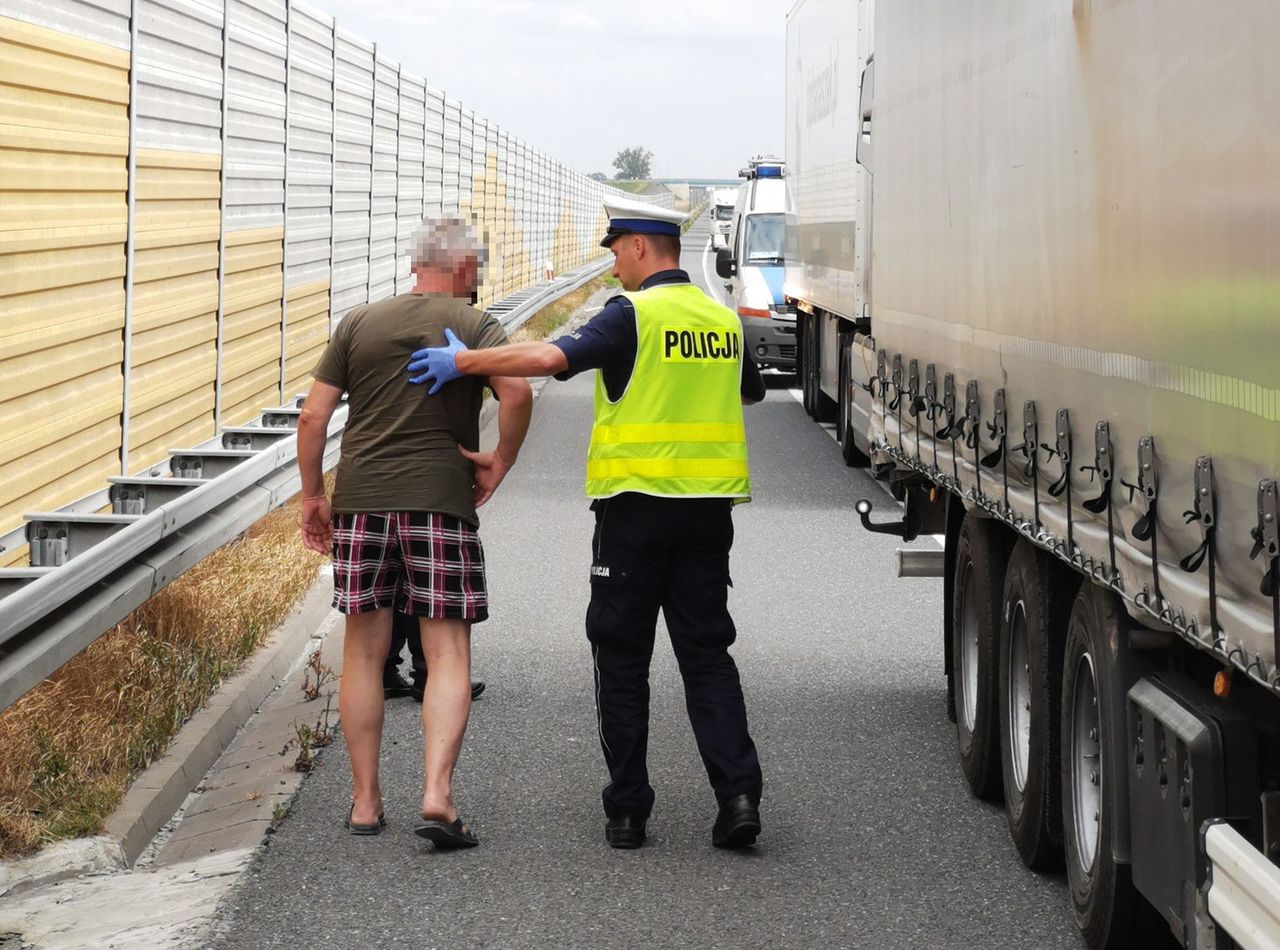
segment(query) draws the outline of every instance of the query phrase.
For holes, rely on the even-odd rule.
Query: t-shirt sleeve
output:
[[[484,349],[502,345],[508,342],[507,334],[499,321],[491,315],[486,314],[481,321],[475,335],[475,342],[471,348],[478,349]]]
[[[328,384],[346,391],[348,387],[348,345],[354,312],[342,320],[334,331],[329,342],[312,374],[317,381]]]
[[[623,297],[613,297],[598,314],[577,330],[551,341],[564,353],[568,362],[568,368],[555,376],[557,380],[566,380],[582,372],[594,369],[624,368],[628,373],[635,363],[638,339],[633,306]]]

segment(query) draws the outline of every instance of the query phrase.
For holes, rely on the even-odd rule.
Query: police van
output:
[[[728,247],[731,231],[737,192],[732,188],[717,188],[712,191],[711,202],[711,245],[714,250]]]
[[[746,180],[739,188],[732,216],[729,245],[717,252],[716,271],[724,279],[729,304],[741,318],[745,345],[759,366],[793,372],[796,364],[796,313],[783,297],[785,213],[784,163],[778,159],[759,157],[739,173]]]

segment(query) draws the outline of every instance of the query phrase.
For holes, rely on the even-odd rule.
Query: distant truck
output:
[[[717,188],[712,191],[710,201],[711,231],[711,246],[714,251],[729,246],[729,240],[732,227],[733,210],[738,190],[731,188]]]
[[[909,569],[944,578],[944,673],[963,775],[976,796],[1003,801],[1011,837],[1030,868],[1065,867],[1076,920],[1089,947],[1280,948],[1280,327],[1280,129],[1272,119],[1280,90],[1270,39],[1280,34],[1280,6],[1269,0],[1238,0],[1225,10],[1191,0],[958,3],[950,1],[799,0],[787,18],[786,156],[789,217],[785,294],[799,308],[799,388],[811,416],[835,422],[847,464],[870,465],[904,505],[898,522],[876,523],[869,500],[857,503],[864,527],[905,537],[944,535],[944,552],[902,552]]]
[[[716,266],[718,275],[724,279],[729,302],[742,321],[744,340],[758,366],[790,372],[794,370],[796,354],[795,310],[783,296],[785,217],[784,163],[779,159],[762,157],[752,160],[739,174],[746,180],[737,190],[733,207],[729,245],[717,252]]]

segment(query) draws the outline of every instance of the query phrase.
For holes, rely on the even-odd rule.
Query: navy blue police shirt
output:
[[[579,373],[594,369],[601,370],[607,394],[615,402],[624,394],[637,359],[638,335],[634,306],[626,297],[618,296],[611,299],[599,313],[576,331],[552,341],[566,356],[569,368],[554,377],[558,380],[566,380]],[[741,385],[741,393],[744,398],[757,402],[765,397],[766,389],[761,375],[750,354],[744,350]],[[660,285],[690,283],[689,274],[680,268],[656,272],[641,283],[640,290]]]

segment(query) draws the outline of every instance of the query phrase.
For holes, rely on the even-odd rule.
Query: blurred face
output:
[[[648,248],[644,239],[638,235],[626,234],[614,240],[609,248],[615,257],[612,274],[628,292],[638,290],[642,281],[649,276]]]

